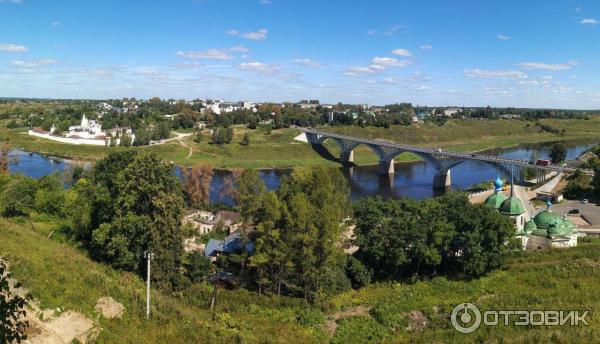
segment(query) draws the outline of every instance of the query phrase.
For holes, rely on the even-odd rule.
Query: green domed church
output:
[[[505,196],[502,192],[503,183],[499,176],[494,182],[495,192],[485,200],[485,205],[496,210],[500,213],[511,218],[515,223],[517,235],[521,240],[523,249],[529,250],[546,249],[552,247],[556,248],[567,247],[572,247],[577,245],[577,227],[570,221],[567,218],[551,211],[552,202],[548,201],[546,210],[541,211],[532,219],[526,222],[526,213],[525,208],[521,200],[514,195],[513,185],[511,185],[510,197]]]

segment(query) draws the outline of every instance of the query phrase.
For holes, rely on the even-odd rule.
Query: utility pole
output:
[[[146,310],[146,318],[149,319],[150,315],[150,284],[151,260],[154,256],[154,254],[148,251],[144,254],[147,259],[147,281]]]

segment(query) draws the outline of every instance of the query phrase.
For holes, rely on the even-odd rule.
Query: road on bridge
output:
[[[542,170],[549,171],[554,171],[560,173],[573,173],[577,169],[569,167],[556,165],[537,165],[532,162],[525,160],[521,160],[491,155],[475,153],[467,153],[448,151],[437,148],[410,145],[384,141],[349,136],[313,129],[301,127],[294,127],[305,133],[310,133],[321,137],[334,138],[374,146],[384,147],[406,151],[433,155],[438,156],[457,158],[467,160],[472,160],[505,164],[522,167],[531,167]],[[581,170],[592,177],[595,173],[590,170]]]

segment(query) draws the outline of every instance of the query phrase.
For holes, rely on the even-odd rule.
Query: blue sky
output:
[[[423,105],[505,106],[600,109],[600,1],[452,1],[246,0],[96,1],[0,0],[0,96],[15,97],[93,98],[152,97],[183,99],[218,98],[227,100],[294,101],[307,98],[330,102],[382,104],[396,102],[410,102]]]

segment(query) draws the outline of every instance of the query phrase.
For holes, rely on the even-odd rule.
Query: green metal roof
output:
[[[522,214],[526,212],[522,203],[518,198],[513,196],[503,201],[499,209],[499,212],[504,215],[513,216],[517,216]]]
[[[533,220],[530,220],[526,222],[524,228],[526,232],[532,232],[537,229],[537,225],[536,224]]]
[[[535,216],[533,220],[536,224],[538,228],[542,228],[546,229],[553,225],[554,225],[561,221],[560,215],[556,213],[550,211],[544,210],[546,211],[542,211]]]
[[[567,236],[571,235],[576,228],[575,224],[565,218],[562,217],[558,214],[547,210],[539,213],[534,217],[534,220],[538,229],[538,230],[533,233],[537,235],[552,236]]]
[[[499,209],[501,205],[507,198],[504,194],[500,193],[495,193],[491,195],[485,200],[485,205],[495,209]]]

